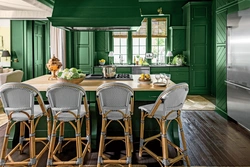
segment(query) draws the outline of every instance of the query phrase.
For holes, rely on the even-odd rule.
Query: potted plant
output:
[[[184,55],[180,54],[179,54],[177,55],[173,58],[173,59],[171,64],[174,65],[183,66],[181,65],[186,65],[186,59]]]

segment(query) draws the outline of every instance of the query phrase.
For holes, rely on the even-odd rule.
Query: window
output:
[[[142,22],[140,29],[136,32],[113,32],[114,59],[114,63],[135,63],[136,56],[138,56],[144,59],[147,52],[151,52],[155,55],[152,59],[147,61],[150,63],[166,63],[166,54],[168,22],[168,17],[170,16],[158,17],[159,16],[153,17],[149,16],[148,18],[145,17]],[[149,30],[149,26],[151,27]]]
[[[152,32],[152,36],[151,34],[152,40],[152,53],[156,56],[152,59],[152,63],[165,63],[165,57],[166,53],[165,52],[167,32],[167,22],[166,18],[152,18],[151,22]]]
[[[114,44],[114,63],[118,63],[120,64],[127,63],[127,39],[128,33],[126,32],[113,32]]]
[[[132,32],[133,48],[132,46],[133,57],[133,61],[131,62],[136,63],[134,62],[137,57],[140,57],[144,59],[145,57],[146,49],[146,45],[147,29],[147,18],[145,18],[142,23],[141,27],[140,27],[139,31],[135,32]]]

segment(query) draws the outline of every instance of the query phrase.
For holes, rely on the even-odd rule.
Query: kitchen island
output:
[[[132,87],[134,91],[162,91],[167,88],[166,87],[156,86],[153,85],[154,82],[156,82],[155,75],[151,75],[152,84],[148,85],[144,84],[140,84],[138,81],[138,79],[140,75],[132,75],[133,79],[134,80],[118,80],[110,78],[111,79],[101,79],[83,80],[79,85],[83,87],[85,90],[86,91],[96,91],[97,87],[104,83],[113,82],[122,82]],[[49,75],[44,75],[39,77],[22,82],[33,86],[39,90],[40,91],[46,91],[49,86],[58,82],[61,82],[58,80],[49,80],[47,79],[51,76]],[[170,79],[170,81],[168,85],[169,86],[175,85],[174,84]]]
[[[93,149],[97,148],[99,139],[101,118],[99,114],[98,109],[96,103],[95,90],[96,92],[97,87],[104,83],[113,82],[122,82],[132,87],[134,91],[135,106],[134,111],[134,115],[132,116],[133,130],[133,135],[135,139],[134,141],[139,141],[140,117],[140,111],[137,106],[155,102],[158,96],[162,91],[166,89],[166,86],[162,87],[163,86],[154,86],[153,83],[156,82],[155,75],[151,75],[152,83],[148,85],[146,84],[141,84],[137,81],[140,75],[133,75],[133,80],[125,80],[105,79],[83,80],[79,85],[83,87],[87,93],[87,97],[90,104],[90,108],[91,126],[92,145]],[[49,104],[48,103],[45,94],[46,91],[49,86],[60,81],[58,80],[47,80],[51,75],[44,75],[39,77],[22,82],[31,85],[38,89],[42,93],[45,103]],[[175,123],[173,123],[169,132],[170,136],[172,136],[171,140],[178,144],[179,144],[179,140],[178,131]],[[158,126],[156,121],[152,121],[148,120],[148,122],[145,126],[145,134],[150,133],[155,133],[155,129],[159,129],[154,127]],[[46,130],[43,123],[40,123],[37,128],[38,134],[36,134],[40,136],[46,135]],[[114,133],[115,134],[119,132],[119,129],[113,128],[110,133]],[[73,135],[70,129],[66,129],[65,134],[69,135]],[[171,86],[175,84],[170,80],[167,86]]]

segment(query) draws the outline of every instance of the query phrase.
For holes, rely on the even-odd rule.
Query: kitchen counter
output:
[[[151,75],[151,78],[152,82],[150,85],[140,84],[138,81],[138,79],[140,75],[132,75],[133,79],[134,80],[118,80],[114,79],[90,80],[84,80],[78,85],[81,85],[85,90],[86,91],[96,91],[97,87],[104,83],[111,82],[122,82],[132,87],[134,91],[161,91],[165,89],[166,89],[166,87],[154,86],[153,83],[156,82],[155,77],[155,75]],[[39,90],[40,91],[46,91],[49,86],[58,82],[60,81],[56,80],[49,80],[47,79],[51,76],[49,75],[45,75],[25,81],[23,83],[29,84],[33,86]],[[168,85],[169,86],[175,85],[174,84],[171,80]]]

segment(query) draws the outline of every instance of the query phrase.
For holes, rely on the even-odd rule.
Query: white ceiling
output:
[[[0,19],[47,19],[47,17],[50,17],[52,12],[52,9],[41,3],[36,0],[0,0]]]

